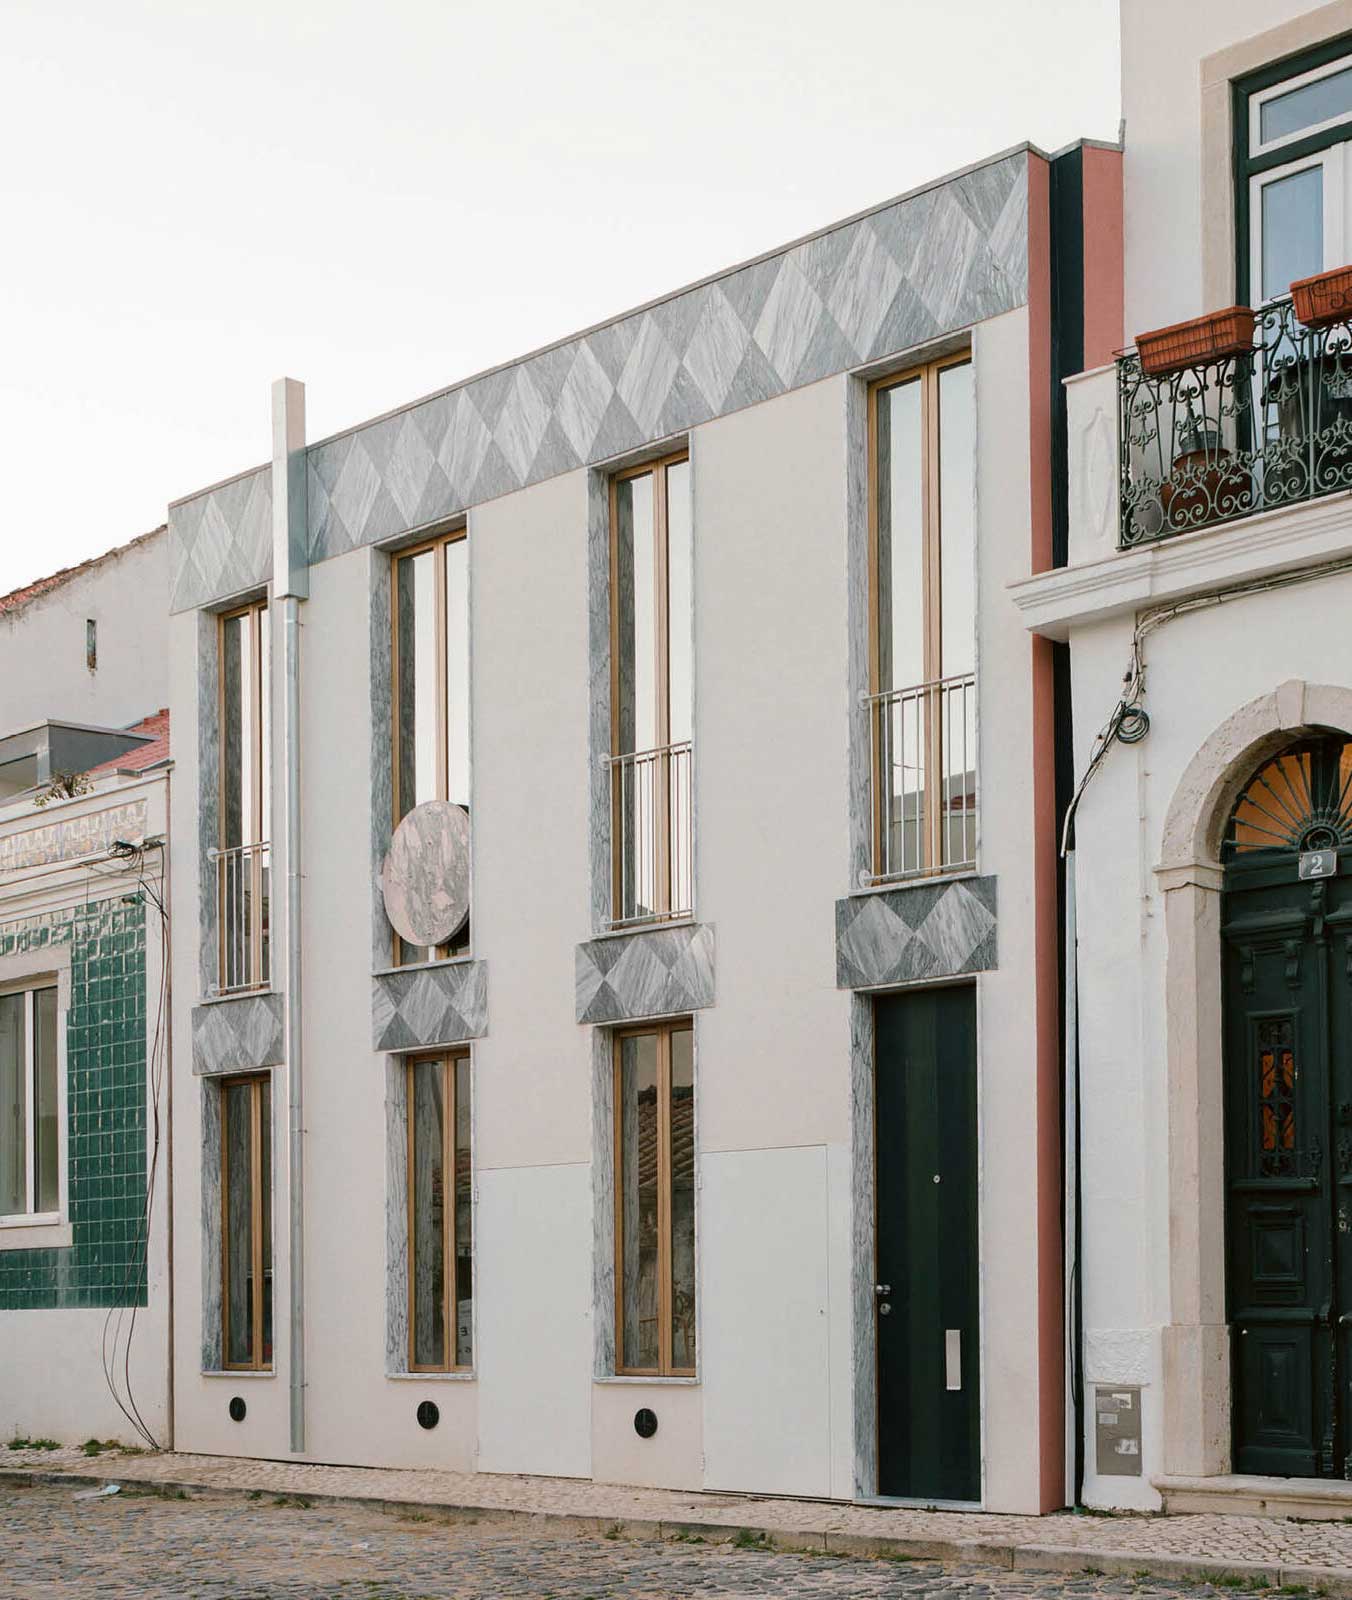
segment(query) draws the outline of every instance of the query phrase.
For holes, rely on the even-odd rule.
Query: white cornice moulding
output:
[[[1180,535],[1075,566],[1054,569],[1007,586],[1030,631],[1057,640],[1067,640],[1074,629],[1207,592],[1236,582],[1352,557],[1352,490],[1253,515],[1222,527]]]

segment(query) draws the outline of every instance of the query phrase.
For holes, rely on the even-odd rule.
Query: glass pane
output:
[[[16,1215],[27,1211],[26,1146],[27,1107],[27,1068],[25,1042],[25,996],[19,993],[0,995],[0,1215]]]
[[[695,1177],[693,1031],[685,1029],[671,1035],[671,1112],[672,1320],[672,1364],[676,1369],[695,1368],[696,1344]]]
[[[659,1363],[658,1146],[657,1121],[657,1037],[653,1034],[626,1037],[621,1041],[619,1162],[620,1216],[623,1280],[621,1288],[623,1315],[622,1367],[631,1370],[655,1369]]]
[[[616,710],[620,753],[649,750],[657,744],[655,664],[656,650],[656,588],[654,567],[653,476],[649,473],[617,483],[617,582],[618,637],[616,644],[619,703]]]
[[[228,1083],[224,1090],[225,1146],[225,1168],[223,1187],[225,1199],[226,1317],[226,1361],[231,1364],[250,1364],[252,1357],[253,1255],[252,1222],[253,1169],[251,1123],[252,1083]]]
[[[455,1221],[456,1365],[469,1368],[473,1362],[473,1233],[470,1061],[466,1056],[455,1061]]]
[[[448,799],[469,809],[470,801],[470,625],[468,579],[468,539],[463,538],[445,545],[447,679]]]
[[[975,421],[974,370],[970,362],[943,370],[939,377],[940,413],[939,462],[941,569],[941,677],[948,677],[974,671],[975,581]]]
[[[59,1187],[57,989],[53,987],[34,992],[35,1128],[34,1171],[35,1211],[56,1212],[60,1205]]]
[[[262,1232],[261,1248],[263,1276],[262,1348],[259,1359],[263,1365],[270,1366],[273,1358],[273,1315],[272,1180],[271,1166],[272,1154],[271,1090],[269,1078],[257,1085],[260,1104],[260,1150],[259,1154]]]
[[[252,650],[251,652],[248,613],[226,619],[222,627],[222,653],[223,717],[222,740],[223,786],[222,843],[225,849],[253,842],[252,798],[254,787],[251,709],[254,703]]]
[[[396,758],[398,786],[396,822],[421,802],[437,798],[437,697],[440,692],[440,670],[436,655],[436,594],[435,551],[429,550],[396,561],[398,729]],[[414,962],[432,959],[436,951],[399,942],[400,960]]]
[[[692,515],[690,470],[688,461],[667,468],[668,617],[669,707],[669,743],[680,743],[691,739],[693,694],[692,639],[693,596],[692,591]]]
[[[921,383],[917,378],[882,392],[878,398],[878,603],[879,690],[911,687],[924,681],[924,600],[923,569]]]
[[[419,804],[437,797],[437,697],[439,690],[439,667],[436,657],[435,551],[428,550],[396,562],[399,720],[398,739],[398,819]]]
[[[1315,165],[1261,186],[1262,294],[1264,300],[1287,294],[1291,281],[1319,272],[1323,266],[1323,165]]]
[[[263,607],[255,613],[259,636],[258,645],[260,672],[260,685],[257,705],[252,708],[252,715],[258,719],[261,729],[261,792],[254,837],[260,842],[270,839],[269,819],[271,784],[270,728],[271,696],[270,639],[267,608]]]
[[[445,1278],[446,1203],[444,1164],[445,1132],[445,1070],[442,1061],[417,1062],[412,1069],[412,1146],[411,1271],[412,1275],[413,1365],[439,1367],[447,1365],[445,1334],[448,1286]]]
[[[1260,108],[1260,142],[1265,143],[1343,116],[1352,116],[1352,68],[1346,68],[1266,101]]]

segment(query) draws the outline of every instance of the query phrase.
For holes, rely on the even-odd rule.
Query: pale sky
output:
[[[1118,135],[1117,0],[631,0],[495,0],[366,0],[4,0],[0,7],[0,127],[5,234],[0,419],[8,466],[0,541],[0,593],[162,523],[168,502],[268,457],[270,380],[286,374],[304,381],[312,440],[461,379],[1027,138],[1049,150],[1080,136]]]

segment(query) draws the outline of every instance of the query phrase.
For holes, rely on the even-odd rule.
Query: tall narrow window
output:
[[[692,510],[689,460],[684,455],[647,465],[611,480],[612,924],[621,925],[689,916],[693,907],[691,799],[692,667]]]
[[[57,1217],[60,1207],[60,1135],[58,1117],[57,987],[53,986],[0,993],[0,1218]]]
[[[693,1035],[689,1021],[620,1033],[615,1040],[615,1120],[617,1199],[616,1234],[616,1304],[618,1369],[624,1374],[693,1375],[696,1364],[696,1304]]]
[[[473,1223],[470,1130],[470,1057],[466,1051],[410,1060],[407,1068],[409,1283],[409,1366],[412,1371],[466,1369],[472,1366]]]
[[[872,459],[870,701],[873,780],[873,871],[876,880],[973,866],[976,852],[975,602],[975,393],[969,357],[931,365],[874,387],[870,396],[870,454]]]
[[[393,600],[394,722],[393,820],[396,824],[417,805],[432,800],[450,801],[469,813],[471,800],[470,729],[468,540],[463,528],[396,557],[394,565]],[[470,947],[469,918],[445,945],[434,948],[414,946],[395,936],[395,963],[426,961],[466,953]]]
[[[271,1169],[271,1101],[269,1077],[264,1075],[225,1080],[222,1090],[222,1212],[223,1344],[226,1368],[265,1370],[272,1367],[273,1335]]]
[[[219,929],[219,989],[224,992],[266,988],[270,981],[270,855],[268,809],[271,777],[269,724],[270,676],[266,603],[261,601],[221,618],[219,639],[221,756],[220,841],[216,856]]]

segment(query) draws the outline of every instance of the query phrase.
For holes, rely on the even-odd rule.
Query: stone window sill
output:
[[[55,1217],[44,1216],[40,1218],[0,1219],[0,1251],[66,1248],[73,1246],[73,1226]]]
[[[669,1387],[673,1386],[696,1387],[701,1385],[700,1376],[670,1375],[641,1375],[615,1374],[593,1377],[593,1384],[599,1386],[656,1386]]]
[[[980,867],[966,867],[958,871],[924,874],[920,873],[880,880],[857,886],[848,892],[848,898],[863,897],[923,886],[944,885],[981,877]]]
[[[275,1379],[276,1374],[274,1370],[234,1369],[202,1369],[200,1374],[203,1378],[251,1381]]]
[[[430,1382],[434,1383],[451,1382],[477,1382],[477,1370],[415,1372],[389,1372],[385,1374],[387,1380],[397,1382]]]

